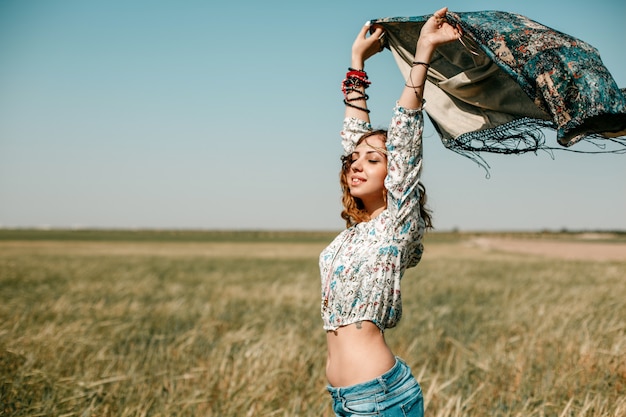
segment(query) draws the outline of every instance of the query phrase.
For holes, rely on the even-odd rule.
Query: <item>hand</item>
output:
[[[372,32],[368,37],[368,33],[372,27],[367,23],[361,30],[354,42],[352,48],[352,66],[361,70],[366,60],[377,53],[383,50],[383,45],[381,40],[381,36],[384,36],[383,28],[374,26]]]
[[[426,22],[422,28],[420,34],[420,41],[427,43],[434,47],[460,39],[462,35],[462,29],[457,25],[456,27],[451,25],[446,19],[447,7],[444,7],[433,14]]]

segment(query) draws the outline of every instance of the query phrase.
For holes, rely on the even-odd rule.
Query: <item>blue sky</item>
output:
[[[620,87],[626,87],[623,20],[626,16],[626,3],[620,0],[554,2],[550,1],[370,1],[178,1],[0,0],[0,227],[194,228],[203,229],[341,229],[338,177],[340,146],[338,135],[344,113],[340,85],[350,60],[350,47],[357,32],[367,19],[428,14],[445,5],[452,11],[499,10],[515,12],[582,39],[595,46]],[[517,156],[486,155],[492,178],[473,162],[445,149],[428,123],[425,132],[424,178],[438,229],[485,230],[575,230],[626,229],[626,155],[584,155],[566,152]],[[368,61],[367,68],[373,83],[369,91],[374,126],[385,127],[404,82],[388,50]],[[555,134],[547,131],[547,143],[554,144]]]

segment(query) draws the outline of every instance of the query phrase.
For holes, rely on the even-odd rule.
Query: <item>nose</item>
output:
[[[362,169],[361,161],[360,158],[352,162],[350,168],[351,166],[352,171],[361,171]]]

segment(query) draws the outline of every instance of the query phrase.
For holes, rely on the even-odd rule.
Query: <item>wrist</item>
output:
[[[430,63],[435,50],[437,46],[428,40],[425,39],[423,40],[420,38],[417,43],[416,50],[414,57],[414,61],[418,61],[423,62]]]
[[[361,58],[363,57],[356,56],[352,56],[351,63],[350,67],[359,70],[364,70],[365,60]]]

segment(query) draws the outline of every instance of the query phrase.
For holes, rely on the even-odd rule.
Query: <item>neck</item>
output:
[[[378,216],[381,212],[385,210],[386,206],[386,202],[383,199],[372,202],[365,203],[365,209],[371,219],[372,219]]]

